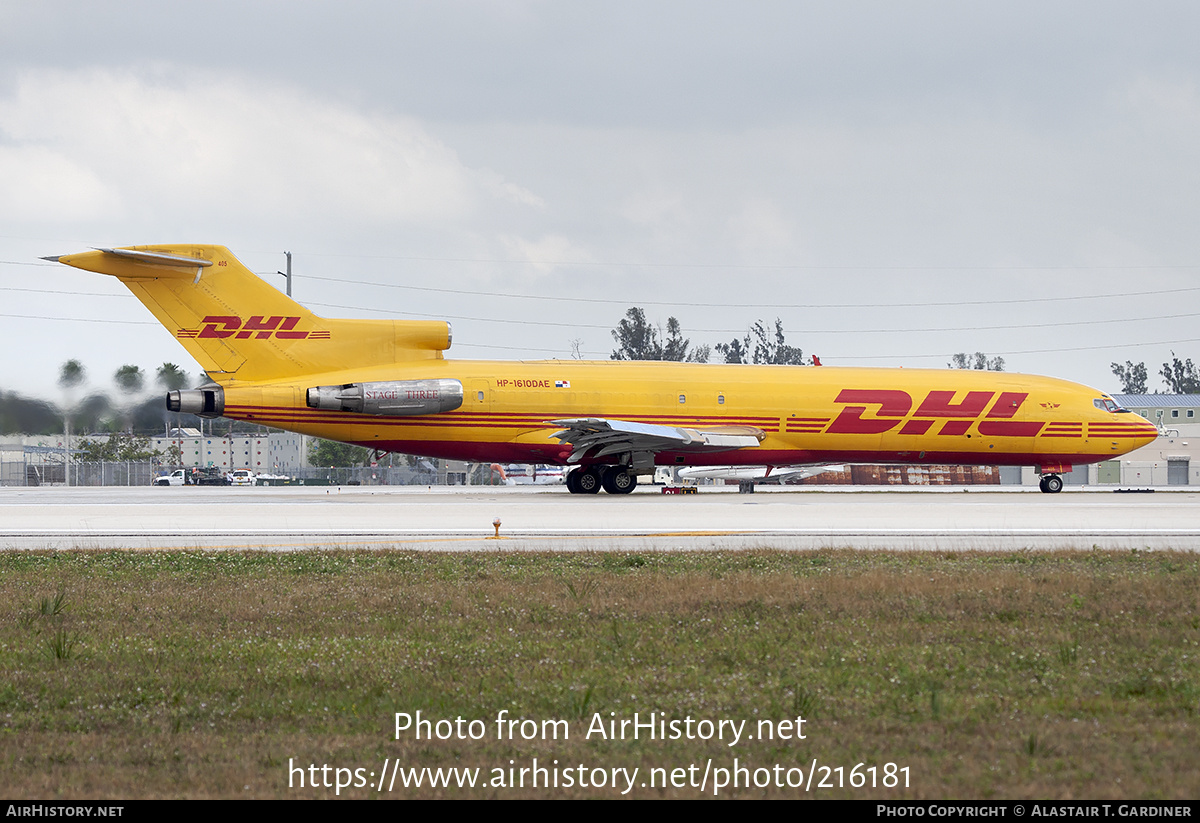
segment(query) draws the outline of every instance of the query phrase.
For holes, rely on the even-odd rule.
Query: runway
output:
[[[733,487],[704,488],[694,496],[663,495],[650,486],[627,496],[574,496],[561,487],[524,487],[150,488],[0,488],[0,547],[11,549],[173,548],[294,550],[322,547],[440,550],[694,550],[771,548],[802,550],[843,547],[912,550],[1125,549],[1200,549],[1200,490],[1160,490],[1152,494],[1115,494],[1111,488],[1069,489],[1055,496],[1024,488],[836,489],[761,488],[756,494],[739,495]],[[494,520],[500,519],[500,539],[495,539]]]

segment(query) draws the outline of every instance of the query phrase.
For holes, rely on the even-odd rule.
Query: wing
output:
[[[630,421],[598,418],[575,418],[547,421],[565,428],[550,436],[574,447],[567,463],[578,463],[585,457],[596,459],[618,454],[629,454],[635,463],[643,462],[633,457],[639,454],[651,454],[663,451],[717,452],[758,446],[766,434],[760,429],[742,426],[717,427],[704,429],[667,426]]]

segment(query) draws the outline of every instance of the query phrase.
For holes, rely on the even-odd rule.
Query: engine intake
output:
[[[460,381],[452,379],[432,379],[405,381],[387,381],[314,387],[307,390],[306,401],[308,407],[321,410],[348,411],[381,416],[413,416],[452,411],[460,407],[464,399],[464,390]]]
[[[225,401],[223,387],[215,387],[192,390],[171,391],[166,394],[166,406],[169,411],[196,415],[205,418],[217,418],[222,416],[224,409]]]

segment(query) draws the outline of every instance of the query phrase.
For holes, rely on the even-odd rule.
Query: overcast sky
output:
[[[120,364],[198,366],[148,312],[113,279],[37,260],[93,247],[179,242],[221,243],[282,288],[283,250],[294,252],[295,297],[324,316],[450,319],[455,329],[451,358],[570,358],[574,340],[585,356],[606,359],[614,347],[610,331],[632,305],[657,323],[675,315],[693,343],[729,342],[757,319],[782,318],[788,341],[830,365],[941,367],[959,350],[1002,355],[1010,370],[1055,375],[1118,392],[1110,361],[1145,361],[1153,376],[1170,352],[1200,360],[1200,6],[1195,3],[1013,2],[338,2],[77,3],[0,1],[0,387],[55,399],[57,368],[69,357],[83,361],[94,387],[108,389]]]

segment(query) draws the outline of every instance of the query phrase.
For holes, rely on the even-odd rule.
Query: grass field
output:
[[[1161,552],[876,553],[845,550],[814,552],[605,553],[221,552],[0,552],[0,780],[10,798],[273,797],[620,797],[706,796],[729,796],[924,798],[1194,798],[1199,796],[1200,554]],[[605,738],[595,722],[643,720],[677,721],[678,739]],[[478,786],[469,788],[403,785],[406,769],[477,768]],[[417,713],[434,722],[417,738],[411,726],[396,734],[396,713]],[[531,788],[534,777],[559,786]],[[534,721],[507,727],[496,719]]]

